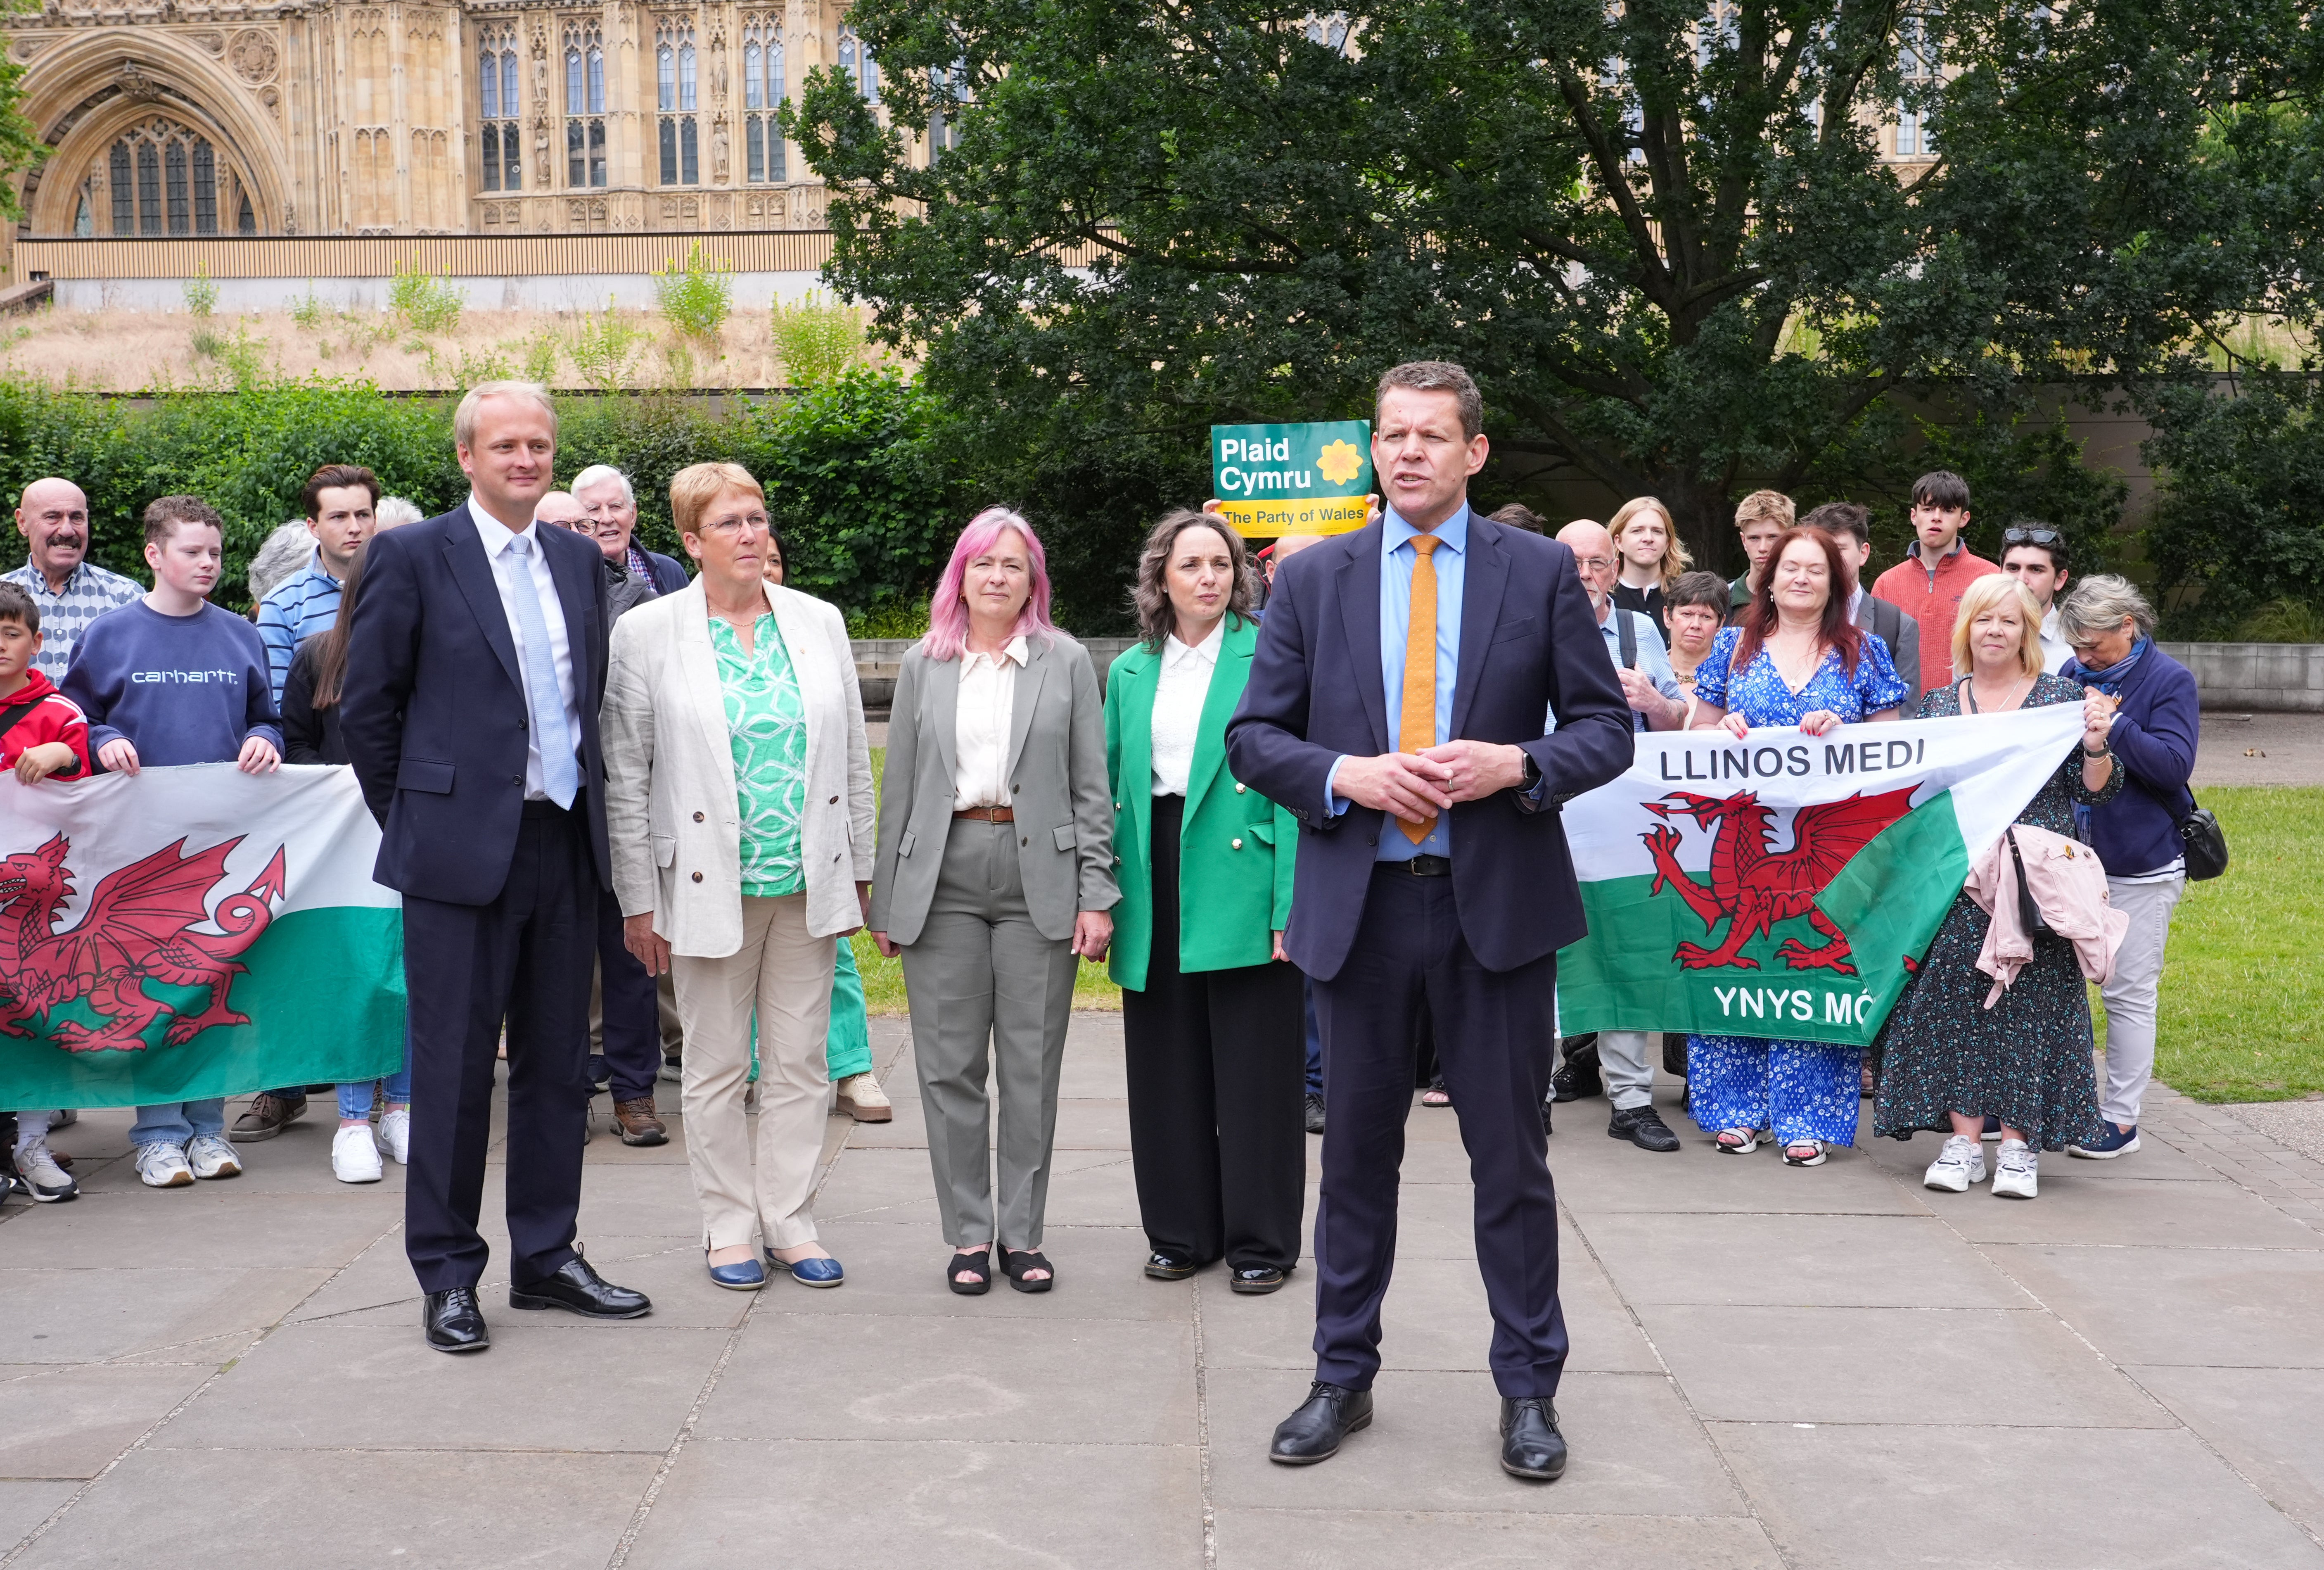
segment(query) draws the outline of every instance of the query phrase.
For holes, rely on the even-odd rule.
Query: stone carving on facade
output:
[[[223,33],[208,30],[189,32],[184,36],[198,47],[214,57],[221,54],[225,46],[225,39]]]
[[[158,101],[161,96],[161,85],[134,61],[124,58],[120,63],[115,81],[124,99],[134,102]]]
[[[712,162],[712,180],[714,184],[724,185],[729,183],[729,138],[725,115],[722,112],[714,115],[711,136]]]
[[[19,62],[30,60],[52,41],[44,38],[24,37],[15,42],[11,52]]]
[[[228,63],[241,80],[254,88],[272,81],[279,67],[279,52],[272,38],[259,29],[244,29],[235,34],[228,50]]]

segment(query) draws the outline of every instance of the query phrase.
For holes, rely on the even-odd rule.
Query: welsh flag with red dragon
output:
[[[348,769],[293,766],[256,777],[221,763],[28,786],[0,774],[0,1106],[91,1108],[203,1099],[289,1085],[368,1080],[392,1071],[402,1060],[405,1002],[399,896],[371,881],[380,836]]]
[[[1976,860],[2026,806],[2082,734],[2080,706],[2060,705],[2008,714],[1845,726],[1822,738],[1771,727],[1739,740],[1721,730],[1639,735],[1633,766],[1622,778],[1566,803],[1563,815],[1590,924],[1589,937],[1560,952],[1557,981],[1563,1033],[1637,1029],[1869,1044],[1922,957]]]

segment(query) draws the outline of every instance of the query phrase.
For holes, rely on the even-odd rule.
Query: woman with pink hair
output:
[[[1008,508],[989,507],[968,522],[932,597],[929,633],[903,658],[893,701],[868,927],[882,955],[902,957],[933,1175],[946,1238],[955,1250],[945,1275],[954,1293],[978,1296],[990,1288],[995,1241],[1012,1288],[1048,1291],[1055,1270],[1040,1251],[1060,1071],[1078,959],[1102,957],[1112,935],[1112,822],[1099,686],[1086,650],[1051,623],[1044,552],[1032,526]],[[988,1065],[999,1076],[998,1219],[991,1162]]]

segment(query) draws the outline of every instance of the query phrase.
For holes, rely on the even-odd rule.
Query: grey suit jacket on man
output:
[[[1052,642],[1028,638],[1028,660],[1015,673],[1009,768],[1026,902],[1036,929],[1051,940],[1070,939],[1078,911],[1110,910],[1120,899],[1111,867],[1112,810],[1105,759],[1102,700],[1091,660],[1081,644],[1060,633]],[[894,696],[883,778],[870,927],[902,945],[918,940],[934,897],[956,796],[956,743],[960,664],[933,661],[917,645],[903,657]]]

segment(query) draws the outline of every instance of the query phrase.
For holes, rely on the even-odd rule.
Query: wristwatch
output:
[[[1542,782],[1543,775],[1536,760],[1529,753],[1521,749],[1522,772],[1520,785],[1517,788],[1522,792],[1530,793],[1537,790]]]

